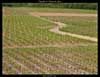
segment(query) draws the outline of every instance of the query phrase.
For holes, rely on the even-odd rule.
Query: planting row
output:
[[[75,47],[71,48],[73,47],[67,48],[37,48],[39,49],[35,48],[25,48],[3,49],[3,72],[10,74],[10,73],[13,74],[30,74],[28,73],[35,74],[97,74],[98,70],[97,72],[98,64],[97,56],[98,58],[97,53],[97,47],[95,46],[88,46],[84,47]]]
[[[51,44],[56,43],[61,44],[58,42],[66,43],[64,42],[69,43],[82,43],[80,42],[85,43],[83,42],[88,43],[93,43],[90,41],[84,40],[82,39],[74,38],[70,36],[61,35],[50,32],[49,31],[48,29],[53,27],[54,25],[54,24],[49,22],[45,22],[45,21],[35,17],[27,16],[3,16],[3,45],[6,46],[21,46],[25,45],[23,46],[36,45]],[[38,28],[41,27],[47,27],[48,25],[48,28]]]

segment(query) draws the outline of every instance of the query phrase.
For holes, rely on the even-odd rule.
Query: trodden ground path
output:
[[[49,30],[49,31],[63,35],[69,35],[70,36],[79,38],[89,40],[97,42],[97,38],[86,36],[75,34],[68,32],[66,32],[60,31],[60,28],[64,27],[63,24],[59,22],[55,22],[58,26],[55,27]]]
[[[65,13],[55,13],[57,14],[53,13],[29,13],[33,16],[35,16],[43,20],[44,20],[57,24],[57,26],[56,26],[49,30],[49,31],[59,34],[64,35],[68,35],[74,37],[88,40],[96,42],[98,41],[97,38],[92,37],[88,36],[81,35],[77,34],[72,34],[74,33],[60,31],[60,28],[64,27],[66,24],[59,22],[57,22],[50,20],[47,19],[39,16],[55,16],[53,15],[58,16],[56,15],[61,16],[65,16],[63,15],[68,16],[98,16],[95,14],[73,14],[67,13],[69,14]]]
[[[48,13],[44,12],[38,13],[40,12],[33,12],[35,13],[31,13],[34,17],[35,15],[42,16],[97,16],[97,14],[87,14],[75,13]]]

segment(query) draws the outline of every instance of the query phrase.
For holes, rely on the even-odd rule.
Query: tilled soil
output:
[[[10,51],[6,51],[4,52],[3,53],[3,64],[7,63],[6,64],[6,67],[5,64],[3,70],[6,74],[7,73],[9,72],[5,69],[7,68],[11,68],[12,67],[11,71],[13,72],[11,73],[20,74],[25,74],[29,72],[29,73],[34,74],[60,74],[60,73],[65,74],[90,74],[95,73],[97,72],[96,67],[95,65],[94,68],[91,66],[89,66],[89,61],[86,65],[85,62],[82,61],[82,63],[80,63],[80,57],[83,54],[79,54],[74,52],[75,53],[71,52],[59,52],[59,51],[57,52],[53,51],[48,53],[40,52],[42,51],[38,52],[34,52],[28,51],[30,52],[24,52],[16,51],[14,52]],[[20,68],[17,66],[20,65]],[[88,56],[87,53],[86,56]],[[76,61],[74,60],[75,58],[76,60]],[[79,56],[77,56],[78,54]],[[90,55],[89,57],[91,57]],[[26,70],[23,70],[24,69]]]

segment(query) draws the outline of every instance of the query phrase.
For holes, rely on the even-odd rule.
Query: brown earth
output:
[[[20,46],[16,45],[10,46],[5,46],[2,48],[35,48],[48,47],[56,47],[61,48],[72,47],[79,46],[83,46],[96,45],[95,43],[65,43],[61,44],[57,43],[56,44],[52,44],[44,45],[30,45],[26,46],[24,45]]]
[[[36,12],[32,12],[34,13],[30,13],[31,15],[36,16],[36,15],[41,16],[97,16],[97,14],[86,14],[74,13],[52,13],[40,12],[42,13]]]

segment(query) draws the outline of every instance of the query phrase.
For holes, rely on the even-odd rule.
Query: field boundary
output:
[[[78,43],[80,44],[75,43],[77,44],[71,43],[73,44],[67,44],[63,45],[59,44],[61,45],[57,44],[47,45],[36,45],[32,46],[34,45],[26,46],[11,46],[3,47],[3,49],[8,48],[39,48],[48,47],[52,47],[63,48],[70,47],[81,46],[85,46],[96,45],[98,44],[92,43],[80,43],[82,44]]]
[[[48,13],[44,12],[33,12],[35,13],[30,13],[31,15],[36,16],[36,15],[41,16],[97,16],[97,14],[87,14],[75,13],[50,13],[46,12]]]

